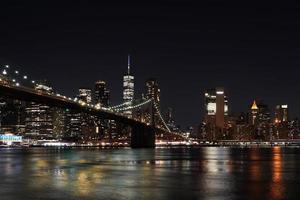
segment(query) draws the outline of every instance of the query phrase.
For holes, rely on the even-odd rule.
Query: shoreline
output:
[[[180,145],[157,145],[152,149],[159,148],[197,148],[210,147],[231,148],[272,148],[276,147],[285,148],[300,148],[300,143],[294,144],[290,143],[282,144],[267,144],[263,142],[262,143],[242,144],[209,144],[187,145],[184,144]],[[55,149],[81,149],[79,148],[86,149],[136,149],[129,146],[130,145],[126,146],[125,145],[119,146],[112,146],[108,145],[104,146],[94,145],[84,145],[62,146],[49,146],[37,145],[27,146],[17,145],[7,146],[1,145],[0,149],[32,149],[36,148]],[[148,149],[146,148],[140,148],[143,149]]]

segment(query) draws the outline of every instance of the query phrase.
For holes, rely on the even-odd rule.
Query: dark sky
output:
[[[136,78],[137,94],[143,92],[146,78],[155,77],[160,81],[163,108],[169,106],[174,108],[177,122],[184,126],[198,124],[203,114],[203,94],[205,89],[223,85],[228,93],[230,104],[230,111],[234,113],[246,110],[253,99],[262,99],[272,108],[277,104],[289,103],[292,116],[300,116],[300,90],[299,86],[300,64],[300,17],[298,5],[285,5],[283,1],[279,4],[267,3],[216,1],[162,1],[107,1],[111,3],[96,3],[92,1],[42,1],[38,3],[31,1],[0,1],[0,63],[16,66],[36,79],[47,78],[60,93],[75,96],[78,87],[93,87],[94,80],[101,79],[108,81],[112,94],[112,101],[115,105],[121,102],[122,92],[122,76],[126,69],[128,52],[132,55],[132,71]]]

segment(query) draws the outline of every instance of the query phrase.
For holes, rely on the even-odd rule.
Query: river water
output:
[[[40,148],[26,149],[0,149],[0,200],[21,199],[40,200],[77,199],[115,199],[119,200],[126,199],[147,199],[151,200],[162,199],[299,199],[300,193],[300,148],[236,148],[207,147],[203,148],[143,149],[47,149]]]

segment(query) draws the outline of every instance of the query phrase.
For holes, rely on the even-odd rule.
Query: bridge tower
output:
[[[154,110],[155,110],[153,101],[151,104],[151,126],[141,123],[134,124],[132,127],[131,134],[131,147],[134,148],[155,148],[155,114]]]

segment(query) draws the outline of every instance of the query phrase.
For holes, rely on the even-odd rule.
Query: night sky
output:
[[[93,87],[94,81],[101,79],[107,81],[112,92],[112,104],[121,104],[122,94],[122,76],[126,71],[128,53],[132,55],[132,70],[135,80],[137,97],[144,91],[146,79],[152,77],[158,78],[161,89],[161,97],[163,109],[169,106],[175,109],[175,120],[183,126],[194,125],[200,122],[203,112],[204,89],[223,85],[228,94],[231,114],[246,111],[254,99],[261,99],[273,109],[276,104],[289,104],[291,117],[300,116],[300,90],[299,86],[300,66],[300,7],[296,5],[285,5],[282,0],[280,4],[246,3],[244,1],[232,3],[225,1],[206,1],[200,4],[195,1],[151,1],[147,3],[140,1],[108,1],[111,3],[97,3],[90,1],[67,1],[62,2],[48,1],[33,2],[27,1],[0,1],[0,64],[8,64],[19,67],[20,71],[24,71],[36,79],[48,79],[55,89],[64,94],[75,96],[79,87]]]

